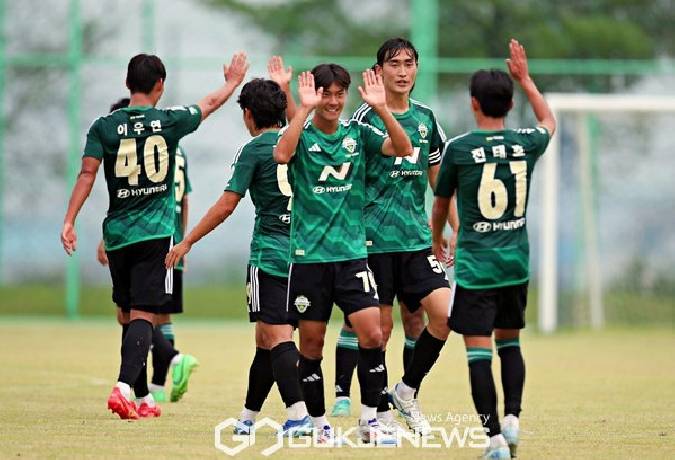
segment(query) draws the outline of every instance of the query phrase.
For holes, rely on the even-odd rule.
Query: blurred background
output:
[[[666,0],[642,1],[606,0],[557,2],[534,0],[266,0],[106,0],[0,0],[0,315],[78,317],[113,315],[109,272],[94,259],[108,200],[102,170],[78,220],[78,251],[74,258],[67,258],[59,243],[61,224],[90,123],[127,92],[124,83],[128,58],[142,51],[158,54],[165,62],[168,75],[161,107],[194,103],[222,82],[222,67],[236,50],[246,50],[252,63],[249,77],[265,77],[267,58],[278,53],[297,73],[324,61],[346,65],[358,84],[361,70],[374,64],[376,51],[385,39],[396,36],[410,38],[420,51],[420,67],[413,97],[433,107],[449,138],[473,127],[467,88],[469,74],[480,68],[504,68],[508,39],[516,37],[526,46],[534,79],[544,93],[609,93],[629,96],[652,95],[667,101],[675,98],[675,1]],[[675,123],[674,112],[596,113],[590,110],[571,114],[560,113],[555,232],[555,312],[558,328],[576,328],[644,324],[673,324],[675,316],[675,181],[675,157],[670,136]],[[228,221],[192,249],[188,258],[186,276],[186,318],[242,319],[247,316],[243,283],[254,214],[247,198]],[[239,146],[249,138],[234,98],[181,144],[187,152],[192,190],[190,197],[191,227],[222,193],[230,164]],[[536,171],[529,207],[532,272],[529,320],[536,327],[544,207],[542,173]],[[507,125],[513,127],[535,123],[529,108],[519,93]],[[344,118],[360,103],[357,90],[351,91]],[[593,321],[590,304],[600,295],[601,321]]]

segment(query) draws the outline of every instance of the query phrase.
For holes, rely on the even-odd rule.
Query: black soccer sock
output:
[[[310,416],[315,417],[320,417],[325,415],[324,387],[323,382],[323,376],[321,366],[322,358],[316,359],[307,358],[300,354],[298,370],[302,391],[307,409]]]
[[[171,361],[179,352],[175,349],[171,343],[160,330],[160,325],[153,328],[152,348],[151,349],[152,353],[153,371],[152,384],[160,386],[164,386]]]
[[[297,365],[299,358],[299,354],[295,344],[292,340],[278,344],[271,351],[271,363],[273,375],[283,401],[287,408],[296,403],[303,400]]]
[[[428,373],[436,361],[445,343],[445,340],[441,340],[434,337],[428,332],[427,328],[425,328],[416,342],[413,357],[405,371],[402,379],[403,383],[413,388],[419,388],[423,379]]]
[[[386,365],[386,350],[382,350],[382,362],[384,363],[383,382],[383,389],[381,393],[380,400],[377,408],[377,412],[386,412],[390,410],[388,398],[388,373]]]
[[[259,412],[272,387],[274,380],[272,370],[270,350],[266,350],[261,348],[256,348],[256,352],[250,367],[248,385],[244,407],[249,410]]]
[[[147,359],[148,353],[152,340],[152,331],[153,327],[151,323],[142,319],[135,319],[130,322],[122,344],[122,349],[121,351],[122,359],[118,381],[134,386],[145,366]]]
[[[525,366],[520,347],[519,338],[510,339],[496,340],[496,344],[501,363],[501,376],[504,395],[504,415],[512,414],[518,417],[521,411],[522,394],[525,380]]]
[[[352,332],[341,330],[337,342],[335,356],[335,393],[336,397],[350,397],[350,389],[354,371],[357,365],[359,353],[358,350],[358,340],[356,334]]]
[[[144,364],[134,385],[133,384],[134,394],[136,398],[142,398],[147,395],[148,395],[149,391],[147,379],[147,356]]]
[[[361,404],[374,408],[378,407],[384,387],[384,374],[386,370],[383,358],[382,347],[372,348],[365,348],[359,347],[359,359],[357,371],[360,388],[361,398]]]
[[[492,351],[490,348],[467,348],[467,353],[471,388],[473,401],[477,412],[481,418],[483,426],[486,430],[488,436],[492,437],[501,433],[497,410],[497,396],[491,367]]]

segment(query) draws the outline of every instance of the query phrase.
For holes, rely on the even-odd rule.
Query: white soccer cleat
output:
[[[514,458],[517,456],[517,448],[519,440],[519,418],[511,414],[507,414],[504,418],[502,422],[501,429],[502,434],[506,440],[509,448],[511,457]]]
[[[490,437],[490,444],[485,451],[482,459],[497,460],[506,460],[511,458],[510,451],[506,440],[502,434],[494,436]]]
[[[397,437],[397,432],[396,428],[380,424],[377,418],[366,421],[359,420],[358,430],[361,441],[365,444],[372,444],[378,446],[397,446],[398,442]]]
[[[406,400],[401,398],[396,391],[398,384],[389,392],[391,402],[399,413],[404,419],[407,425],[415,434],[422,435],[427,435],[431,433],[431,427],[428,421],[424,416],[422,412],[417,399],[413,398]]]

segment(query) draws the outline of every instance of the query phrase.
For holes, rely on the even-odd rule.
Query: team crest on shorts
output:
[[[301,295],[296,297],[294,304],[297,310],[301,314],[305,312],[310,305],[311,304],[309,300],[306,296]]]
[[[350,153],[354,153],[354,152],[356,148],[356,140],[350,137],[345,137],[341,146],[345,149]]]
[[[426,138],[428,134],[428,129],[426,125],[422,123],[420,123],[418,127],[418,131],[420,135],[422,138]]]

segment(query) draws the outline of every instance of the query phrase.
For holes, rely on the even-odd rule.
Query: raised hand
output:
[[[510,58],[506,60],[509,71],[513,79],[520,83],[521,83],[529,78],[529,72],[526,53],[524,48],[516,39],[511,39],[509,44],[510,54]]]
[[[232,85],[237,86],[241,84],[245,76],[249,66],[245,52],[238,52],[233,55],[230,66],[224,65],[223,68],[224,76],[226,81]]]
[[[165,267],[168,269],[174,268],[179,262],[191,249],[191,244],[184,240],[173,247],[165,257]]]
[[[64,223],[60,237],[64,249],[69,256],[73,254],[76,249],[77,237],[76,232],[72,224],[68,223]]]
[[[268,72],[270,79],[278,84],[283,91],[289,87],[292,76],[292,67],[284,68],[283,59],[279,56],[272,56],[268,62],[267,66]]]
[[[305,108],[311,110],[315,108],[322,100],[323,87],[315,89],[314,75],[309,71],[305,71],[298,75],[298,93],[301,105]]]
[[[386,108],[386,95],[383,83],[382,78],[375,73],[371,68],[362,73],[364,85],[357,87],[363,100],[368,104],[374,108]]]

